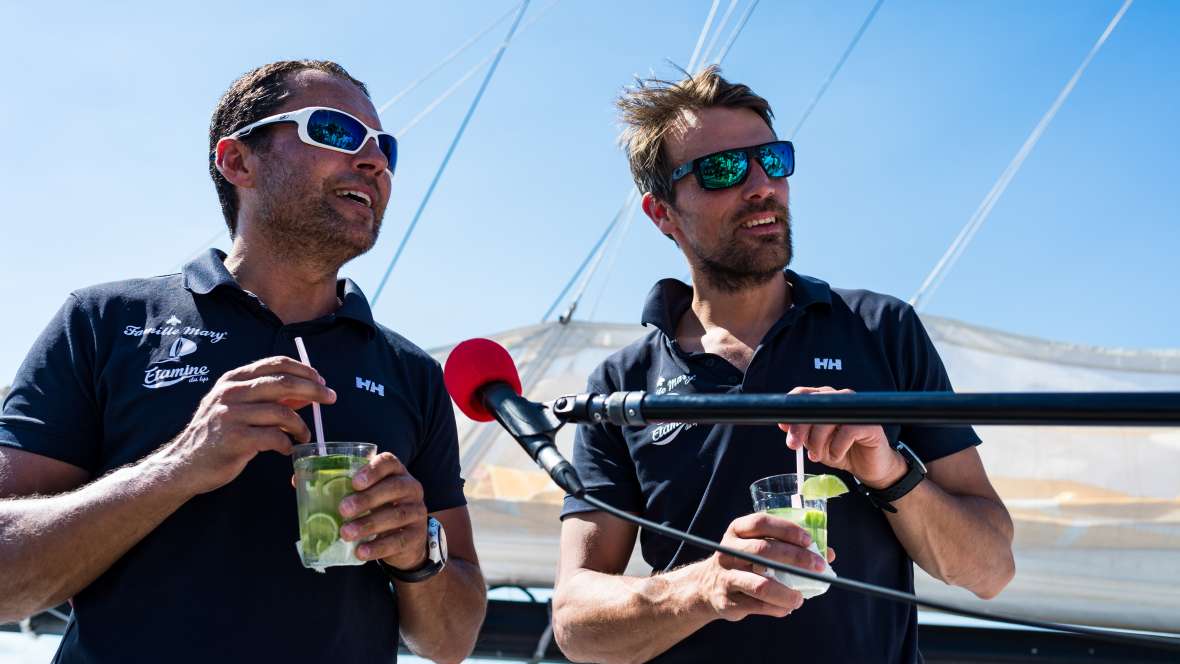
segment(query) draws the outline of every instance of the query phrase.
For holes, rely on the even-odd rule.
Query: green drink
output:
[[[826,562],[828,541],[827,499],[846,492],[847,488],[839,478],[829,475],[815,475],[783,474],[761,479],[751,485],[750,490],[754,509],[787,519],[807,531],[813,541],[809,549],[825,560],[825,569],[821,574],[834,577],[835,573]],[[797,591],[806,599],[826,593],[829,583],[792,574],[774,569],[772,576],[781,583]]]
[[[819,509],[809,508],[780,507],[766,510],[770,514],[784,517],[808,531],[816,545],[821,556],[826,559],[827,553],[827,516],[825,511]]]
[[[293,454],[300,539],[297,546],[303,565],[320,571],[331,566],[364,564],[354,556],[357,542],[341,540],[339,530],[345,522],[339,511],[339,503],[353,492],[352,477],[367,465],[376,452],[376,445],[369,443],[329,443],[324,445],[324,455],[315,443],[295,446]]]

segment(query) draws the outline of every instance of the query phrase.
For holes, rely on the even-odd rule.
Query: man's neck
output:
[[[737,340],[752,349],[759,344],[766,333],[792,304],[790,288],[784,276],[778,275],[762,284],[735,292],[718,289],[694,274],[694,291],[692,304],[680,322],[677,332],[678,339],[690,348],[697,347],[710,352],[711,340],[728,346],[727,340]]]
[[[227,269],[242,288],[254,294],[286,325],[315,319],[336,311],[340,304],[336,291],[337,269],[290,259],[266,248],[262,242],[238,236],[224,263]]]

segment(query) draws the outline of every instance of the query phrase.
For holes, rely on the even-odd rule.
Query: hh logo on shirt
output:
[[[355,379],[355,385],[357,389],[365,390],[383,397],[384,395],[384,385],[371,380],[362,378],[358,376]]]
[[[816,357],[814,360],[814,368],[817,370],[821,370],[842,371],[842,360],[839,358],[822,358]]]

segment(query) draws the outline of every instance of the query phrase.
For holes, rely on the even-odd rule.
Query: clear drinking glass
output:
[[[326,567],[364,564],[354,556],[357,542],[341,540],[339,531],[345,520],[339,512],[340,501],[353,493],[352,478],[358,471],[367,465],[376,453],[376,445],[372,443],[324,443],[325,453],[321,454],[316,443],[298,445],[293,448],[293,457],[300,538],[297,546],[303,565],[321,571]]]
[[[823,574],[835,576],[827,562],[827,498],[804,499],[801,488],[800,475],[791,473],[767,477],[754,482],[750,487],[754,510],[767,512],[776,516],[785,517],[811,534],[812,542],[809,550],[821,556],[825,562]],[[823,594],[830,587],[828,583],[772,569],[774,579],[803,594],[805,599]],[[814,476],[805,474],[802,481]]]

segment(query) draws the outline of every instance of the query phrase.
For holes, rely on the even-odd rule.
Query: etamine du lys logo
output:
[[[667,445],[681,433],[695,427],[697,423],[665,423],[653,427],[650,432],[651,444],[659,446]],[[695,379],[695,375],[689,374],[683,374],[670,379],[661,376],[657,377],[654,393],[658,395],[673,393],[682,386],[691,384]]]
[[[180,336],[172,342],[168,349],[166,357],[151,363],[145,371],[143,386],[148,389],[159,389],[183,382],[198,383],[204,383],[209,381],[209,367],[205,365],[193,365],[187,364],[181,367],[165,367],[160,365],[179,364],[183,358],[196,352],[198,348],[196,342]]]

